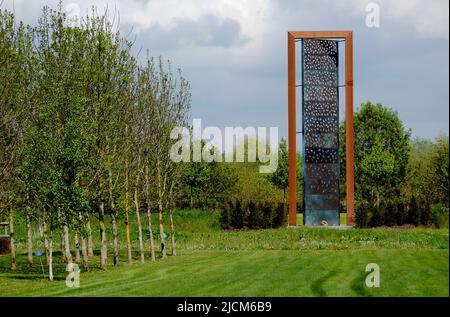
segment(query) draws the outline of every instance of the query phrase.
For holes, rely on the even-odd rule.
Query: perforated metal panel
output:
[[[303,136],[302,140],[303,176],[303,199],[304,225],[320,226],[324,221],[331,226],[339,225],[339,121],[338,109],[339,101],[338,78],[338,42],[330,40],[302,39],[302,126]]]

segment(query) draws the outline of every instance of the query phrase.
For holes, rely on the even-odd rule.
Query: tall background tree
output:
[[[373,104],[369,102],[363,104],[354,114],[354,151],[355,173],[355,201],[366,203],[374,207],[379,207],[381,203],[396,199],[400,194],[400,185],[405,179],[410,150],[409,140],[411,131],[406,130],[397,113],[389,108],[385,107],[380,104]],[[340,156],[341,162],[340,166],[342,187],[345,195],[345,175],[346,171],[345,142],[345,122],[342,122],[340,128]]]

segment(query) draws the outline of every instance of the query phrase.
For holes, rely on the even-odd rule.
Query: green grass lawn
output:
[[[56,280],[52,282],[46,280],[39,261],[35,256],[35,267],[30,269],[25,267],[26,253],[24,247],[20,249],[18,269],[14,272],[9,269],[9,255],[0,255],[0,296],[448,296],[449,276],[448,229],[361,229],[341,230],[322,228],[289,228],[252,231],[220,231],[217,213],[197,211],[179,211],[174,217],[177,230],[178,254],[153,263],[137,264],[137,253],[133,254],[136,262],[131,265],[126,264],[126,253],[122,242],[120,266],[101,271],[98,267],[98,256],[91,258],[91,272],[81,272],[81,288],[68,288],[65,284],[65,266],[58,261],[59,252],[56,256],[55,272]],[[381,283],[380,288],[366,288],[365,283],[365,266],[372,262],[380,265]],[[133,233],[134,248],[137,252],[136,237]]]

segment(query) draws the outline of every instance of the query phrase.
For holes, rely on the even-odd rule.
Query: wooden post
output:
[[[289,175],[289,226],[297,226],[297,200],[296,177],[296,83],[295,60],[295,37],[290,33],[288,33],[288,147]]]
[[[347,209],[347,225],[352,226],[354,225],[354,138],[353,115],[353,35],[351,31],[346,37],[345,48],[345,67],[346,89],[345,87],[346,95],[346,175]]]

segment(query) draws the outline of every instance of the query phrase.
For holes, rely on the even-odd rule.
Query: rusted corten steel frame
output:
[[[347,225],[354,226],[354,140],[353,117],[353,32],[346,30],[342,31],[288,31],[288,124],[289,158],[289,226],[297,226],[297,199],[296,176],[296,67],[295,40],[300,39],[345,39],[345,89],[346,111],[345,115],[346,125],[346,177]]]

